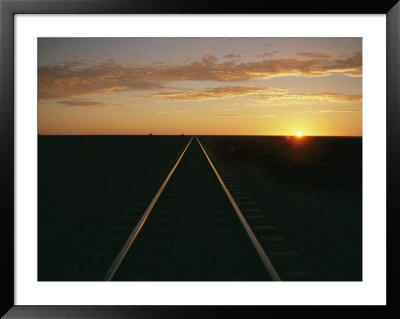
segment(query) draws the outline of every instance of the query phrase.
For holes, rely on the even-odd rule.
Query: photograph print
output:
[[[163,38],[38,38],[38,281],[362,281],[362,38]]]

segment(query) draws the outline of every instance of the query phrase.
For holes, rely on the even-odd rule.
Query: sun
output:
[[[298,131],[296,134],[297,137],[302,137],[303,136],[303,132],[302,131]]]

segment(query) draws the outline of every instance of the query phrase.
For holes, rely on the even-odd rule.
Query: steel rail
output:
[[[177,167],[193,139],[193,135],[180,156],[168,175],[154,197],[143,214],[141,218],[137,224],[124,244],[122,248],[114,260],[103,279],[103,281],[111,281],[116,272],[123,260],[134,241],[137,237],[145,222],[160,196]]]
[[[230,202],[239,218],[258,254],[270,276],[273,281],[282,281],[278,273],[264,250],[261,245],[256,236],[247,222],[243,214],[230,193],[216,169],[209,157],[203,146],[196,135],[196,139],[204,153],[209,163],[221,185]]]

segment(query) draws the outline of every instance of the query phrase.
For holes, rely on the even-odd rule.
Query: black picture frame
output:
[[[396,318],[400,318],[400,313],[398,303],[399,265],[398,261],[399,225],[397,214],[399,210],[399,162],[400,112],[399,74],[400,40],[400,3],[396,0],[316,0],[250,1],[242,2],[162,0],[46,0],[0,0],[1,45],[0,106],[0,270],[0,314],[6,318],[179,318],[205,318],[209,317],[228,318],[255,318],[259,317],[278,318]],[[122,14],[120,13],[151,14],[278,14],[282,13],[287,14],[385,14],[387,23],[387,103],[386,108],[387,138],[386,142],[387,152],[387,306],[381,306],[88,306],[14,306],[14,130],[14,15],[19,14]]]

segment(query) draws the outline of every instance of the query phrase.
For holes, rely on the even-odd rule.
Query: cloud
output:
[[[281,88],[267,87],[258,87],[236,86],[227,87],[209,88],[202,90],[180,90],[165,92],[160,92],[152,94],[145,95],[144,97],[149,98],[161,98],[165,99],[188,100],[205,100],[212,99],[229,98],[241,96],[245,96],[257,94],[266,94],[270,91],[270,94],[283,92],[288,91]]]
[[[150,76],[146,77],[147,71],[126,67],[113,61],[108,61],[103,63],[88,65],[84,65],[77,63],[68,63],[60,65],[43,66],[39,66],[38,73],[38,94],[40,99],[65,98],[92,94],[141,90],[151,90],[164,88],[164,85],[158,81],[152,81]],[[140,75],[135,75],[136,71]]]
[[[197,110],[172,110],[168,111],[161,111],[155,113],[157,114],[163,114],[180,113],[197,113]]]
[[[281,100],[284,99],[307,100],[323,100],[331,102],[357,102],[362,100],[362,95],[349,95],[331,92],[324,92],[322,93],[310,93],[288,94],[275,94],[265,95],[261,98],[266,100],[271,99],[277,99]]]
[[[57,103],[63,105],[61,106],[70,107],[84,107],[103,108],[118,107],[121,105],[114,104],[116,105],[106,104],[102,102],[84,99],[73,99],[71,100],[58,101]]]
[[[327,76],[336,73],[342,73],[346,74],[350,72],[356,72],[360,73],[362,68],[362,57],[360,52],[356,52],[352,56],[344,58],[323,59],[317,58],[312,59],[294,58],[285,58],[266,60],[259,62],[253,62],[238,65],[238,68],[254,78],[259,77],[268,78],[280,76],[301,76],[314,77]]]
[[[328,53],[321,51],[307,51],[305,52],[298,52],[297,55],[300,56],[308,58],[312,58],[325,59],[332,58],[332,55]]]
[[[362,77],[362,72],[360,71],[353,71],[355,72],[344,73],[343,75],[347,76],[348,77]]]
[[[226,58],[231,59],[240,59],[241,57],[241,55],[229,54],[223,56]]]
[[[349,109],[347,110],[344,109],[340,110],[322,110],[315,112],[318,113],[347,113],[362,112],[362,110],[360,109]]]
[[[249,115],[231,114],[211,114],[210,117],[234,117],[247,118],[256,117],[273,118],[277,116],[273,114],[265,115],[259,115],[255,114],[253,115]]]
[[[68,98],[103,93],[168,89],[168,84],[173,82],[194,81],[209,81],[230,82],[263,78],[270,78],[282,76],[300,76],[315,77],[326,76],[336,73],[340,73],[347,76],[360,76],[362,71],[362,57],[360,52],[355,52],[352,56],[328,59],[291,57],[247,62],[230,61],[220,62],[215,56],[207,55],[200,60],[181,64],[154,64],[141,66],[124,64],[109,60],[102,63],[92,64],[84,64],[77,62],[54,65],[38,66],[38,90],[40,99],[61,98]]]
[[[259,57],[270,57],[275,55],[280,52],[275,50],[273,51],[266,52],[264,53],[256,56]]]
[[[291,114],[306,114],[304,113],[312,114],[331,113],[359,113],[363,111],[360,109],[339,109],[335,110],[329,109],[325,109],[327,110],[309,111],[311,110],[297,111],[291,112]]]

